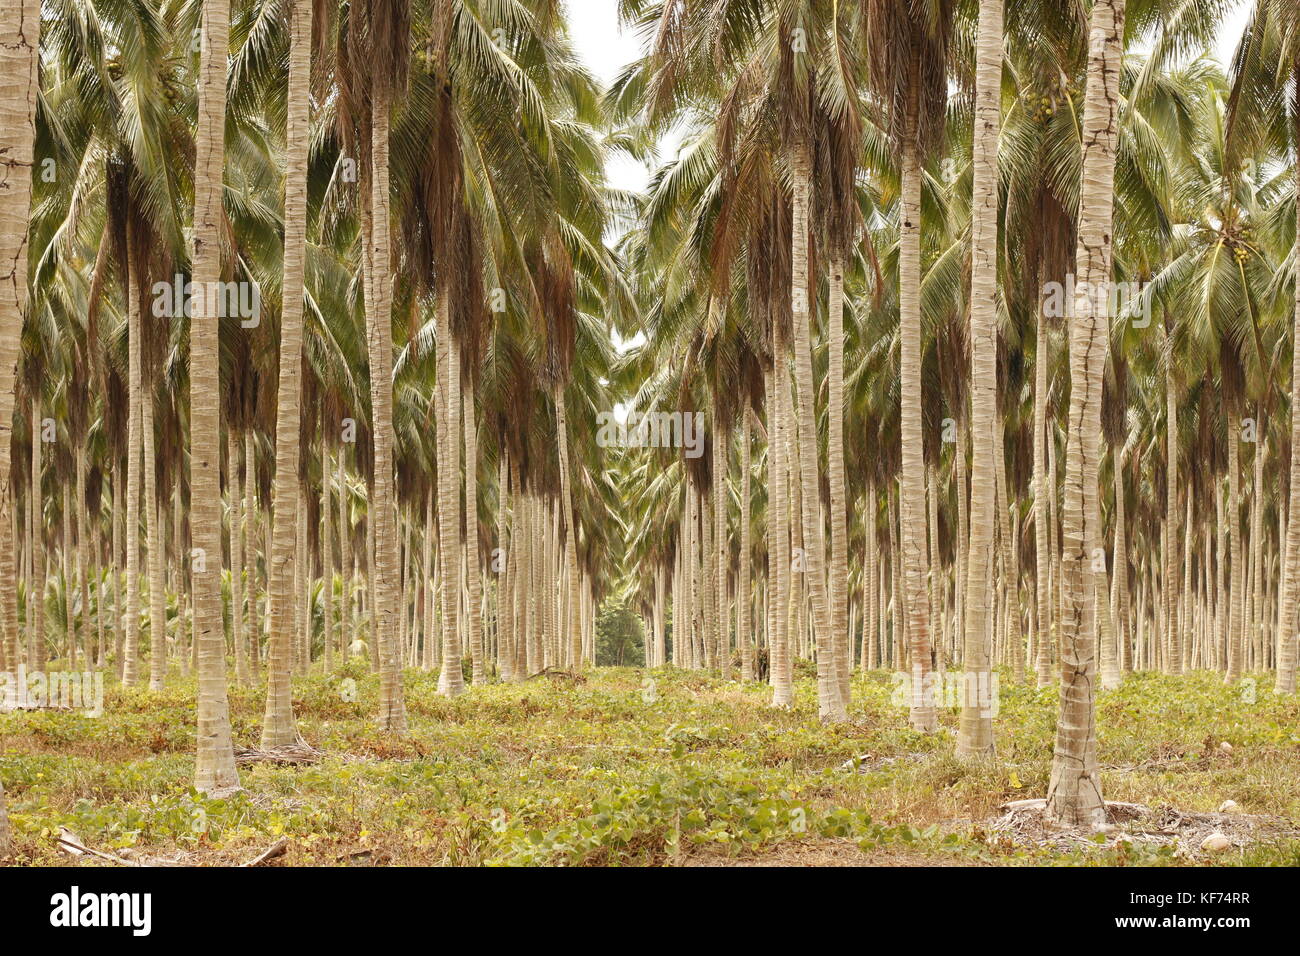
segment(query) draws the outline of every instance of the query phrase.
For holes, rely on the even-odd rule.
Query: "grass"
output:
[[[209,799],[192,790],[195,682],[173,678],[162,695],[109,685],[102,718],[46,710],[0,714],[0,765],[15,835],[12,863],[37,865],[68,864],[56,841],[63,827],[97,850],[204,866],[246,861],[283,836],[289,841],[284,863],[309,865],[440,864],[456,865],[761,863],[1195,864],[1205,859],[1144,846],[1054,848],[1017,845],[986,827],[1003,802],[1046,794],[1056,708],[1056,693],[1002,683],[996,765],[967,766],[953,758],[956,711],[943,710],[939,734],[911,732],[885,672],[855,678],[850,724],[826,727],[817,723],[813,675],[801,668],[793,710],[771,709],[768,689],[675,670],[597,669],[582,683],[549,678],[477,688],[454,701],[437,696],[435,675],[406,673],[410,737],[394,740],[375,731],[377,679],[353,663],[344,672],[295,682],[295,704],[303,737],[328,754],[319,764],[297,768],[262,764],[241,768],[243,792],[226,799]],[[1099,697],[1100,752],[1107,799],[1210,812],[1230,798],[1242,811],[1300,821],[1300,699],[1275,696],[1261,674],[1254,695],[1207,672],[1173,678],[1144,672]],[[1215,864],[1300,865],[1300,839],[1272,838],[1214,856]],[[231,688],[232,723],[237,747],[257,744],[263,701],[261,689]]]

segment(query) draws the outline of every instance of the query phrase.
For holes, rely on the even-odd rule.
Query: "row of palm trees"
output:
[[[591,660],[607,532],[594,517],[608,512],[610,491],[589,470],[595,439],[568,427],[566,405],[601,406],[610,351],[606,321],[635,307],[603,235],[623,199],[604,185],[600,88],[575,59],[558,6],[550,2],[315,5],[277,2],[185,4],[79,0],[44,11],[40,93],[28,117],[31,209],[6,234],[30,243],[28,297],[8,306],[23,339],[9,399],[15,411],[5,515],[5,624],[0,661],[4,667],[115,666],[123,682],[161,690],[169,669],[198,678],[198,788],[218,793],[236,787],[226,681],[267,681],[264,747],[296,743],[291,675],[363,655],[381,675],[381,727],[405,733],[401,667],[439,668],[445,694],[463,690],[462,655],[474,682]],[[519,623],[482,613],[487,593]]]
[[[236,787],[226,686],[266,681],[263,747],[294,744],[293,675],[363,657],[380,677],[380,727],[405,734],[402,668],[438,669],[440,691],[594,662],[596,611],[606,594],[630,594],[647,619],[646,661],[770,681],[774,706],[792,705],[796,662],[814,660],[821,719],[848,720],[852,672],[890,666],[909,675],[911,725],[937,729],[935,686],[954,666],[986,688],[997,664],[1062,696],[1048,811],[1064,823],[1101,821],[1093,694],[1135,668],[1275,670],[1278,689],[1294,693],[1297,524],[1290,356],[1296,318],[1295,159],[1300,16],[1286,0],[1258,0],[1229,77],[1198,52],[1222,26],[1219,0],[1098,0],[1078,7],[1040,0],[623,2],[622,15],[649,43],[606,91],[577,64],[555,0],[364,0],[333,6],[294,0],[67,0],[3,14],[4,260],[15,264],[0,309],[0,428],[0,577],[3,667],[106,666],[159,692],[171,672],[198,678],[198,787],[218,793]],[[615,405],[707,413],[705,454],[601,447],[595,422]],[[601,172],[611,150],[649,161],[669,129],[685,136],[642,197],[611,190]],[[966,695],[957,752],[970,760],[994,755],[990,702]],[[610,336],[640,329],[647,343],[620,354]]]
[[[844,719],[850,668],[892,666],[910,675],[912,726],[935,729],[934,687],[949,666],[962,666],[969,687],[989,687],[994,663],[1059,690],[1061,710],[1047,810],[1062,823],[1101,823],[1093,692],[1136,668],[1219,668],[1234,682],[1247,671],[1275,668],[1277,689],[1294,693],[1295,645],[1292,447],[1288,421],[1296,283],[1295,86],[1300,18],[1291,4],[1255,3],[1229,76],[1202,52],[1222,27],[1226,3],[1097,0],[1081,10],[1058,4],[993,0],[976,4],[642,4],[632,14],[654,35],[649,54],[621,77],[613,101],[658,129],[677,123],[685,145],[656,176],[623,252],[641,287],[650,345],[627,365],[638,408],[672,404],[709,410],[714,446],[704,459],[646,463],[639,451],[617,466],[638,500],[626,560],[650,630],[647,663],[666,663],[665,608],[672,607],[672,663],[724,668],[735,645],[743,677],[766,651],[776,705],[790,704],[793,659],[816,656],[821,717]],[[992,709],[984,696],[965,694],[956,751],[971,760],[993,755]],[[751,459],[767,486],[752,496]]]

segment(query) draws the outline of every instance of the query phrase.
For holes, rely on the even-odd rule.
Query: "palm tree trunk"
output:
[[[743,683],[753,681],[755,676],[754,663],[755,654],[751,631],[751,569],[750,556],[751,540],[750,517],[751,482],[751,427],[749,406],[741,411],[741,485],[738,517],[740,542],[737,591],[738,615],[736,639],[740,655],[740,678]],[[654,660],[655,666],[662,665],[662,644],[663,640],[661,612],[663,582],[662,573],[656,572],[656,613],[655,638],[656,653]]]
[[[729,545],[727,535],[727,487],[729,464],[729,432],[719,419],[715,429],[715,440],[712,451],[712,499],[713,537],[712,562],[715,574],[712,584],[715,607],[716,659],[722,680],[730,680],[730,617],[728,611],[728,587]]]
[[[547,501],[547,515],[544,526],[545,543],[548,565],[540,585],[547,597],[545,604],[545,614],[546,637],[545,644],[547,666],[562,667],[565,658],[564,635],[559,632],[565,627],[564,606],[566,591],[562,577],[564,573],[564,558],[562,553],[560,536],[562,507],[557,507],[553,498]]]
[[[706,610],[706,623],[704,633],[707,667],[722,673],[722,636],[726,628],[725,594],[719,592],[725,590],[725,569],[720,569],[722,545],[718,541],[716,530],[716,501],[718,485],[711,482],[707,491],[701,493],[701,584]]]
[[[6,157],[4,189],[0,191],[0,261],[7,263],[7,275],[0,296],[0,517],[0,529],[13,525],[13,502],[10,475],[12,426],[18,358],[27,297],[27,233],[38,86],[39,29],[41,8],[38,0],[18,0],[0,8],[0,149]],[[17,601],[15,539],[0,532],[0,588],[3,592],[3,636],[8,664],[16,670],[18,651]],[[3,788],[0,784],[0,855],[8,851],[10,837]]]
[[[568,603],[565,624],[570,646],[571,665],[575,670],[581,667],[581,636],[578,630],[577,617],[577,605],[579,598],[579,582],[577,564],[578,530],[575,521],[572,477],[570,469],[564,385],[559,385],[556,390],[556,423],[558,443],[562,506],[566,535],[564,550],[568,576]]]
[[[847,721],[846,703],[841,693],[836,656],[837,635],[829,606],[825,573],[826,545],[819,513],[820,491],[818,449],[815,420],[815,388],[811,357],[811,328],[809,292],[809,217],[811,209],[812,173],[811,149],[806,139],[800,137],[792,146],[790,157],[793,195],[791,284],[794,327],[793,344],[796,391],[794,413],[798,428],[796,459],[800,488],[802,524],[804,538],[803,579],[811,593],[813,629],[816,637],[819,717],[825,722]]]
[[[221,278],[221,245],[225,220],[222,209],[226,82],[230,12],[229,0],[207,0],[202,8],[196,148],[193,271],[199,300],[192,310],[190,333],[191,419],[190,473],[192,538],[199,558],[193,569],[194,637],[199,657],[198,725],[195,785],[199,791],[220,792],[238,787],[229,718],[222,618],[219,460],[220,456],[220,398],[219,333],[215,291]],[[133,539],[137,526],[128,528]]]
[[[132,241],[128,239],[127,246],[131,251],[128,257],[128,392],[129,396],[125,524],[124,545],[126,549],[126,587],[121,670],[121,678],[123,686],[132,686],[138,681],[139,611],[139,524],[142,378],[141,311],[138,268]],[[28,587],[28,616],[31,617],[31,591]]]
[[[790,654],[789,610],[791,568],[789,505],[790,499],[787,472],[788,437],[785,416],[786,401],[782,390],[788,391],[785,364],[778,348],[774,370],[767,372],[765,387],[768,415],[768,469],[769,499],[775,511],[775,520],[769,532],[769,554],[775,568],[774,592],[772,596],[774,607],[774,630],[769,643],[769,669],[773,689],[772,706],[780,708],[790,707],[793,702],[792,672]],[[678,621],[674,617],[674,647],[678,641]]]
[[[1285,543],[1284,567],[1279,595],[1280,611],[1277,642],[1277,671],[1275,687],[1279,693],[1294,694],[1296,690],[1296,664],[1297,660],[1296,613],[1298,592],[1300,588],[1300,370],[1293,366],[1291,389],[1291,449],[1288,514]],[[1294,112],[1293,139],[1300,149],[1300,53],[1293,71],[1296,109]],[[1293,318],[1293,342],[1300,342],[1300,282],[1295,282]],[[1297,233],[1300,236],[1300,162],[1294,167]],[[1300,242],[1294,250],[1295,274],[1300,275]]]
[[[374,85],[372,96],[372,212],[374,295],[375,313],[369,336],[370,384],[373,422],[374,490],[372,517],[376,527],[376,638],[380,661],[380,729],[399,735],[406,734],[407,724],[394,624],[397,571],[395,520],[393,425],[392,270],[389,228],[390,206],[389,157],[390,91],[386,80],[380,77]]]
[[[1228,561],[1228,523],[1225,517],[1224,506],[1224,495],[1220,480],[1217,476],[1212,483],[1216,512],[1215,611],[1215,622],[1214,641],[1216,665],[1220,670],[1226,670],[1228,666],[1228,652],[1227,645],[1228,623],[1227,571]]]
[[[965,593],[968,576],[970,528],[969,510],[968,456],[970,437],[969,430],[960,423],[953,458],[953,479],[957,504],[957,527],[958,539],[954,549],[956,572],[953,585],[956,625],[951,641],[954,657],[964,662],[964,649],[966,613]]]
[[[232,635],[235,659],[236,680],[242,687],[250,684],[245,643],[243,577],[244,563],[244,521],[242,501],[242,485],[239,478],[238,451],[242,444],[232,430],[227,435],[228,491],[230,503],[230,576]]]
[[[497,552],[493,554],[492,567],[497,572],[496,611],[498,642],[498,664],[500,679],[506,683],[516,679],[514,642],[516,637],[513,621],[511,593],[514,585],[515,571],[511,558],[512,539],[511,534],[516,506],[511,496],[509,452],[503,445],[498,454]],[[428,564],[428,552],[426,547],[426,568]]]
[[[24,592],[25,590],[24,615],[25,658],[29,666],[34,659],[35,649],[32,591],[33,587],[34,573],[33,553],[34,553],[33,531],[37,524],[36,514],[37,496],[30,493],[31,483],[29,479],[29,492],[26,497],[24,531],[24,542],[26,546],[22,556]]]
[[[306,515],[308,490],[305,480],[297,483],[298,498],[295,510],[296,514],[294,575],[294,598],[296,610],[294,636],[295,645],[294,664],[295,673],[305,675],[310,671],[311,658],[312,612],[310,596],[312,568],[308,540]]]
[[[345,450],[340,446],[337,467],[337,482],[339,500],[338,523],[341,556],[340,567],[340,654],[345,661],[352,657],[351,649],[354,636],[353,597],[353,565],[352,530],[349,489],[346,480],[344,465]]]
[[[150,691],[161,691],[166,673],[165,598],[163,578],[159,504],[157,492],[153,389],[152,375],[147,375],[141,400],[144,462],[146,544],[147,552],[149,587],[150,653]]]
[[[909,89],[901,171],[901,212],[899,250],[900,356],[900,420],[902,485],[900,491],[902,566],[906,597],[911,655],[910,682],[910,720],[914,729],[928,734],[937,728],[937,715],[931,684],[932,655],[924,562],[925,540],[925,488],[921,401],[921,311],[920,290],[922,274],[920,231],[922,172],[916,137],[918,118],[916,68]],[[969,588],[967,598],[968,628],[971,611]],[[972,473],[972,488],[979,488],[979,479]],[[972,542],[977,531],[972,520]],[[979,577],[982,586],[985,572],[981,569]],[[986,487],[992,489],[991,472]],[[980,621],[981,635],[986,625]]]
[[[1182,650],[1177,623],[1175,585],[1177,578],[1174,570],[1177,565],[1177,453],[1177,408],[1173,368],[1175,360],[1172,331],[1166,313],[1165,330],[1165,363],[1164,376],[1166,411],[1166,499],[1165,520],[1168,531],[1162,576],[1162,597],[1165,614],[1165,644],[1169,651],[1169,673],[1176,675],[1182,673]]]
[[[45,594],[47,582],[46,553],[44,534],[44,509],[41,473],[43,420],[41,397],[38,390],[32,397],[31,448],[31,480],[30,491],[32,506],[31,537],[31,571],[27,591],[28,615],[33,624],[30,634],[31,644],[28,655],[28,672],[44,672],[48,658],[45,633]]]
[[[1053,679],[1059,679],[1060,669],[1060,631],[1062,591],[1061,566],[1062,546],[1060,513],[1061,499],[1057,491],[1058,483],[1057,446],[1053,432],[1055,424],[1049,421],[1045,438],[1047,443],[1048,529],[1050,541],[1051,589],[1050,605],[1055,627],[1051,645],[1051,656],[1056,666],[1053,670]]]
[[[256,461],[256,448],[253,428],[245,431],[243,452],[245,465],[242,516],[245,530],[244,563],[244,590],[248,605],[248,616],[246,621],[247,653],[251,675],[257,675],[260,665],[260,643],[262,631],[262,622],[258,608],[259,576],[257,564],[257,550],[255,542],[259,535],[258,505],[255,489]],[[269,549],[263,548],[263,555],[269,565]]]
[[[468,572],[469,601],[468,606],[469,640],[472,659],[472,684],[476,686],[487,682],[484,657],[483,627],[481,617],[482,586],[478,531],[477,488],[477,430],[475,418],[475,395],[473,381],[471,376],[466,378],[466,386],[463,392],[463,436],[465,447],[466,568]]]
[[[893,666],[896,672],[903,672],[906,665],[907,627],[906,597],[903,586],[904,573],[900,546],[901,522],[899,492],[895,489],[891,495],[889,519],[890,531],[890,587],[892,635],[891,649]]]
[[[1051,652],[1056,631],[1054,610],[1051,594],[1052,565],[1050,544],[1048,496],[1056,494],[1054,487],[1049,488],[1046,478],[1046,455],[1049,438],[1046,425],[1048,352],[1049,347],[1042,303],[1037,307],[1034,401],[1034,448],[1033,455],[1035,554],[1036,565],[1035,584],[1038,625],[1036,670],[1038,689],[1050,686],[1052,679]]]
[[[438,392],[436,397],[438,417],[439,555],[441,573],[442,647],[442,667],[438,685],[439,692],[451,698],[464,690],[458,627],[460,579],[459,540],[460,514],[460,461],[458,373],[454,344],[451,340],[448,294],[444,289],[438,298],[437,329]]]
[[[122,619],[124,615],[121,566],[124,541],[125,513],[127,509],[122,507],[123,481],[120,467],[116,463],[114,467],[113,501],[114,507],[110,515],[112,526],[112,558],[114,625],[114,651],[115,667],[118,677],[124,681],[124,623]]]
[[[518,463],[512,456],[508,463],[508,478],[511,491],[509,548],[506,555],[509,572],[509,615],[513,646],[512,681],[523,681],[528,675],[528,655],[529,651],[527,591],[530,573],[527,498],[520,483]]]
[[[526,634],[525,649],[525,664],[526,676],[532,676],[542,668],[544,658],[541,637],[541,605],[539,601],[538,576],[542,562],[539,498],[530,491],[525,491],[523,501],[525,508],[524,528],[526,545],[521,555],[524,566],[521,583],[525,596],[523,607]]]
[[[668,569],[661,563],[656,570],[656,618],[652,664],[655,667],[663,667],[666,663],[666,620],[667,610],[666,603],[667,579]]]
[[[1227,514],[1231,574],[1228,592],[1227,667],[1225,679],[1227,683],[1235,683],[1242,675],[1244,662],[1243,625],[1244,574],[1240,526],[1240,478],[1238,416],[1235,408],[1230,408],[1227,432],[1229,495]]]
[[[1096,602],[1090,562],[1091,549],[1101,536],[1096,528],[1102,383],[1109,335],[1104,307],[1095,295],[1085,301],[1083,314],[1072,314],[1070,348],[1071,385],[1063,521],[1061,653],[1062,682],[1055,748],[1047,799],[1047,817],[1061,824],[1099,827],[1106,821],[1097,756],[1094,691],[1096,680]],[[1088,67],[1083,113],[1083,152],[1076,274],[1086,290],[1108,289],[1111,275],[1115,155],[1118,136],[1119,78],[1122,56],[1125,0],[1095,0],[1091,13]]]
[[[1119,648],[1118,656],[1119,672],[1116,685],[1122,680],[1122,674],[1133,671],[1132,642],[1130,627],[1130,600],[1128,584],[1128,564],[1126,526],[1126,505],[1123,475],[1126,460],[1125,449],[1118,448],[1114,462],[1115,502],[1115,538],[1113,564],[1114,584],[1116,595],[1116,631]]]
[[[322,583],[324,618],[323,627],[323,655],[326,674],[334,670],[334,652],[337,645],[334,618],[334,558],[333,507],[331,489],[330,451],[322,442],[321,453],[321,477],[322,489],[320,506],[322,525],[321,551],[322,557]]]
[[[1111,608],[1109,582],[1105,567],[1103,524],[1100,515],[1100,502],[1098,499],[1092,523],[1096,529],[1095,548],[1090,551],[1094,558],[1093,572],[1095,612],[1098,624],[1101,686],[1105,689],[1115,688],[1120,683],[1115,634],[1115,626]]]
[[[185,617],[185,607],[188,565],[185,555],[184,541],[182,488],[181,477],[177,474],[172,499],[173,519],[172,523],[173,543],[173,579],[175,583],[176,601],[175,635],[176,651],[182,677],[188,678],[190,674]]]
[[[1006,466],[1001,439],[1002,429],[995,423],[995,459],[998,503],[996,507],[997,519],[999,523],[999,540],[1007,595],[1006,631],[1015,683],[1024,683],[1024,645],[1020,614],[1021,605],[1019,587],[1019,512],[1015,514],[1013,522],[1009,517],[1011,507],[1006,476]]]
[[[90,611],[88,577],[89,573],[89,557],[88,550],[89,532],[86,511],[86,458],[84,440],[79,438],[75,454],[76,483],[74,516],[76,523],[76,577],[80,599],[83,642],[82,648],[88,671],[95,666],[89,616]]]
[[[1178,592],[1178,631],[1182,637],[1183,656],[1182,661],[1182,670],[1187,671],[1192,669],[1192,629],[1191,616],[1192,604],[1192,497],[1190,491],[1184,497],[1183,539],[1183,583]]]
[[[399,562],[398,613],[398,636],[397,647],[399,660],[405,663],[409,638],[409,624],[408,611],[412,563],[410,546],[411,532],[411,520],[403,520],[400,505],[397,524],[399,548],[398,553]]]
[[[436,629],[435,622],[433,597],[434,575],[434,557],[433,542],[436,532],[434,504],[434,490],[431,486],[426,493],[426,500],[422,555],[422,571],[421,578],[424,600],[424,614],[422,630],[422,652],[420,664],[422,669],[428,671],[433,668]]]
[[[72,596],[73,586],[71,561],[72,539],[72,490],[68,482],[64,481],[62,485],[62,500],[60,557],[63,595],[65,656],[69,670],[75,670],[77,665],[76,626]]]
[[[102,564],[103,534],[98,514],[91,516],[90,520],[95,540],[91,553],[91,573],[95,582],[96,630],[96,639],[95,652],[91,666],[99,670],[105,666],[106,652],[105,619],[105,578]]]
[[[831,541],[831,571],[829,579],[831,614],[831,630],[836,643],[836,664],[840,697],[847,707],[851,693],[852,652],[847,617],[849,582],[846,502],[847,492],[843,441],[844,411],[843,251],[836,247],[831,259],[828,306],[829,365],[828,372],[828,464]]]
[[[867,519],[865,545],[864,593],[868,602],[868,612],[863,639],[862,664],[863,672],[880,667],[880,643],[879,638],[882,613],[879,582],[881,567],[878,540],[878,497],[874,477],[869,475],[865,497],[865,508]]]
[[[295,581],[299,498],[299,479],[303,282],[306,248],[306,199],[310,100],[308,95],[313,24],[313,5],[305,0],[292,0],[291,33],[286,130],[285,238],[275,456],[275,473],[272,494],[272,537],[268,581],[270,629],[267,668],[267,690],[261,746],[266,749],[294,744],[299,737],[293,710],[291,684],[293,661]]]
[[[1261,410],[1257,402],[1255,415],[1257,426],[1256,439],[1253,457],[1253,487],[1251,499],[1251,528],[1250,532],[1251,556],[1251,570],[1249,594],[1251,599],[1251,612],[1248,618],[1252,669],[1262,669],[1266,664],[1264,660],[1263,619],[1264,582],[1263,563],[1264,559],[1262,507],[1263,487],[1263,465],[1265,446]],[[1185,524],[1185,528],[1190,529],[1190,521]]]

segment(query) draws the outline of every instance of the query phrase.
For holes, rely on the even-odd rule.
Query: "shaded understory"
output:
[[[406,677],[411,736],[396,741],[374,730],[378,681],[357,664],[334,676],[316,675],[294,683],[301,733],[327,756],[308,767],[257,764],[240,769],[245,793],[209,800],[190,789],[194,743],[194,681],[171,680],[164,694],[108,687],[104,717],[49,711],[0,714],[0,769],[16,834],[13,863],[87,863],[58,849],[63,828],[87,846],[141,862],[205,865],[245,862],[283,837],[287,864],[790,864],[1267,864],[1300,865],[1300,699],[1275,697],[1265,674],[1253,685],[1225,687],[1218,674],[1136,675],[1098,700],[1105,797],[1193,814],[1212,812],[1231,799],[1239,813],[1279,819],[1281,824],[1212,854],[1156,842],[1024,843],[991,825],[1001,804],[1046,793],[1057,695],[1003,684],[997,727],[998,764],[967,768],[953,759],[956,711],[943,710],[940,733],[927,737],[908,730],[887,672],[855,678],[849,724],[825,728],[817,723],[813,674],[801,663],[794,710],[767,707],[768,687],[727,683],[696,673],[601,668],[576,681],[560,676],[474,689],[453,702],[436,695],[436,675],[410,671]],[[236,747],[257,744],[263,691],[231,688]]]

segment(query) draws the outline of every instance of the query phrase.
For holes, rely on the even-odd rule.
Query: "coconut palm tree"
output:
[[[1071,309],[1070,353],[1071,385],[1062,530],[1061,663],[1060,713],[1047,800],[1047,814],[1060,823],[1098,827],[1104,822],[1095,726],[1096,613],[1090,558],[1092,548],[1100,538],[1096,527],[1101,395],[1105,364],[1105,303],[1098,303],[1095,293],[1077,297]],[[1083,113],[1083,152],[1075,278],[1084,290],[1109,290],[1111,281],[1114,175],[1120,103],[1118,85],[1123,49],[1125,0],[1094,0],[1090,18],[1088,66]]]
[[[1245,160],[1265,142],[1279,148],[1289,141],[1293,157],[1300,146],[1300,8],[1280,0],[1257,0],[1232,65],[1233,83],[1228,108],[1228,147],[1233,160]],[[1283,693],[1296,692],[1296,617],[1297,595],[1300,591],[1300,523],[1292,520],[1288,522],[1282,577],[1277,656],[1276,688]],[[1293,411],[1300,406],[1300,377],[1293,373],[1291,389],[1292,427],[1288,514],[1300,514],[1300,416]],[[1294,279],[1300,272],[1300,245],[1296,246],[1293,270],[1294,310],[1293,343],[1300,334],[1300,282]],[[1295,164],[1297,220],[1300,224],[1300,164]],[[1286,91],[1288,80],[1293,92],[1289,128],[1285,121],[1287,116]]]
[[[201,15],[197,111],[193,269],[197,294],[190,325],[191,436],[190,449],[191,524],[195,555],[192,565],[194,640],[198,655],[198,748],[195,773],[195,788],[208,792],[224,792],[239,786],[231,739],[222,619],[219,462],[220,458],[219,396],[219,318],[212,293],[222,276],[221,247],[223,227],[221,207],[226,109],[226,62],[229,43],[229,2],[217,0],[204,4]]]
[[[967,577],[964,604],[966,619],[964,662],[968,676],[962,707],[962,721],[957,750],[963,757],[987,757],[993,752],[992,709],[981,691],[990,685],[991,650],[989,644],[987,579],[993,535],[994,501],[994,455],[1002,454],[1002,444],[993,428],[996,414],[997,348],[995,333],[998,233],[998,141],[1001,123],[1002,24],[1003,0],[981,0],[976,59],[976,133],[974,138],[971,299],[971,371],[972,489]]]
[[[40,4],[26,0],[8,6],[0,17],[0,87],[4,105],[0,107],[0,144],[10,160],[5,169],[5,189],[0,192],[0,253],[12,269],[0,295],[0,476],[9,476],[11,423],[13,418],[18,352],[28,295],[26,242],[37,104]],[[12,537],[0,532],[0,587],[12,588],[14,581],[15,558]],[[10,612],[14,605],[5,600],[3,627],[10,657],[16,657],[17,617]],[[12,526],[12,502],[8,480],[0,481],[0,529]],[[8,850],[9,830],[2,786],[0,790],[0,853]]]
[[[277,398],[275,483],[272,506],[275,517],[271,559],[271,645],[268,666],[268,686],[262,744],[266,749],[295,743],[298,736],[293,717],[290,683],[289,628],[294,543],[292,538],[300,503],[298,499],[300,379],[301,372],[304,257],[306,252],[307,182],[310,110],[309,89],[313,27],[312,5],[302,0],[295,0],[290,7],[289,69],[286,94],[285,229],[279,372]]]
[[[867,31],[873,51],[870,74],[873,91],[888,111],[888,129],[900,155],[899,318],[901,398],[901,537],[911,659],[911,721],[914,728],[929,733],[938,726],[931,684],[933,653],[926,586],[924,477],[921,404],[921,325],[920,321],[922,164],[935,144],[941,125],[945,100],[949,34],[953,21],[952,3],[939,3],[924,14],[914,6],[872,1],[867,8]]]

